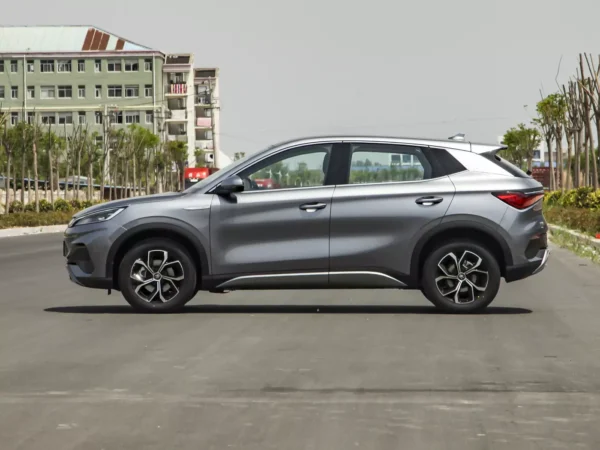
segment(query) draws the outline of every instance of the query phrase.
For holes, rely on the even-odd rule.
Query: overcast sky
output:
[[[194,52],[197,66],[218,66],[221,71],[221,148],[229,155],[241,150],[250,153],[280,140],[307,135],[336,133],[381,134],[405,136],[446,137],[461,131],[470,139],[495,142],[506,129],[533,116],[541,85],[548,93],[556,88],[555,78],[561,56],[563,60],[559,81],[565,81],[575,70],[578,52],[600,53],[600,0],[418,0],[303,0],[291,2],[284,0],[105,0],[93,3],[88,0],[19,0],[0,20],[9,25],[77,24],[93,25],[164,52]]]

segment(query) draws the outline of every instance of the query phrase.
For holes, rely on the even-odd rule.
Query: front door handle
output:
[[[415,202],[420,205],[426,206],[430,206],[441,203],[444,199],[440,197],[429,196],[425,196],[427,197],[422,197],[418,198]]]
[[[309,204],[304,204],[299,206],[300,209],[309,212],[314,212],[318,210],[324,209],[327,205],[324,203],[307,203]]]

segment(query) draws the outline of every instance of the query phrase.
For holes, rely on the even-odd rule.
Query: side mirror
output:
[[[243,191],[244,187],[243,180],[239,176],[235,175],[225,179],[215,190],[215,194],[223,196],[228,196],[234,193]]]

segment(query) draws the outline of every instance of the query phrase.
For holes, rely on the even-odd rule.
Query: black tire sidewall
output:
[[[469,313],[481,311],[489,305],[495,298],[499,290],[501,279],[501,272],[497,260],[489,250],[481,244],[464,240],[449,242],[441,246],[430,253],[426,259],[423,268],[421,280],[421,288],[426,298],[439,308],[447,312],[458,313]],[[437,274],[437,265],[443,256],[453,251],[456,253],[469,250],[475,253],[482,258],[488,269],[489,277],[488,285],[482,297],[471,303],[465,304],[458,304],[453,302],[445,297],[439,292],[435,282]]]
[[[126,253],[119,266],[118,273],[119,286],[122,294],[128,303],[137,310],[141,312],[167,313],[176,311],[180,309],[193,298],[196,292],[197,269],[192,258],[185,248],[180,244],[174,241],[167,239],[154,238],[143,241],[137,244]],[[179,288],[180,292],[174,299],[165,303],[159,302],[148,303],[138,297],[130,280],[130,272],[133,264],[139,257],[144,260],[149,250],[164,250],[168,252],[170,257],[174,257],[180,261],[183,267],[185,279]]]

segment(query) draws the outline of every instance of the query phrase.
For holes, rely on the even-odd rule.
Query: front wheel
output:
[[[431,252],[427,257],[423,268],[421,280],[421,287],[426,298],[439,308],[447,312],[460,313],[472,313],[481,311],[489,305],[497,295],[501,280],[501,272],[496,258],[483,246],[478,243],[462,240],[456,240],[443,245]]]
[[[173,312],[180,309],[193,298],[196,292],[197,269],[191,257],[185,248],[178,243],[167,239],[149,239],[136,245],[127,252],[120,264],[118,274],[118,280],[120,289],[127,302],[139,312]]]

